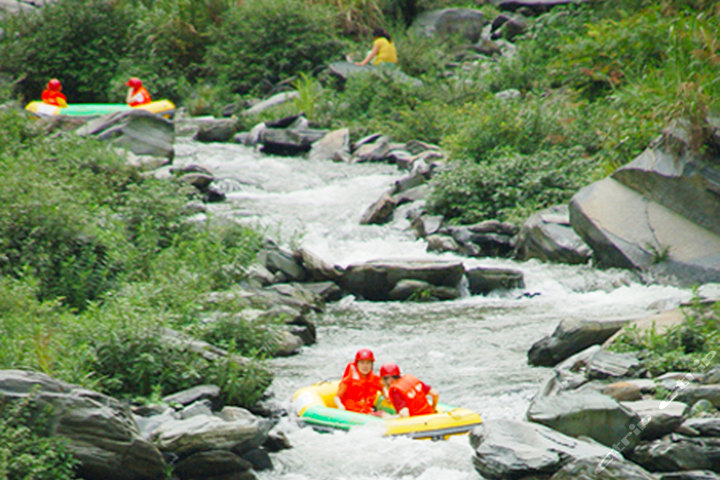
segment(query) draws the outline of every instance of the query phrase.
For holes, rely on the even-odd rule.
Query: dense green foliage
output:
[[[207,64],[210,74],[233,93],[258,92],[268,92],[277,83],[301,72],[309,71],[339,57],[341,45],[336,39],[329,11],[323,7],[308,5],[304,0],[268,0],[261,2],[246,2],[240,7],[229,10],[220,26],[214,30],[211,46],[208,53]]]
[[[74,471],[78,462],[71,455],[65,439],[49,435],[48,428],[49,412],[36,404],[31,397],[26,401],[11,403],[0,400],[0,479],[69,480],[76,478]]]
[[[0,201],[5,208],[0,220],[0,312],[0,368],[19,368],[43,371],[53,376],[119,396],[149,396],[155,392],[165,394],[200,383],[217,383],[227,401],[247,405],[254,402],[269,384],[270,376],[261,364],[240,364],[230,361],[208,362],[161,342],[159,333],[165,326],[192,333],[202,321],[201,296],[207,292],[228,289],[244,277],[244,269],[252,260],[261,242],[258,234],[236,225],[199,226],[186,220],[185,206],[195,190],[175,182],[140,175],[104,144],[63,135],[48,138],[37,125],[14,110],[0,110],[0,171],[4,181],[0,188]],[[234,353],[255,356],[268,351],[268,326],[246,327],[247,338],[243,345],[222,344]]]
[[[20,92],[26,99],[37,98],[51,76],[62,78],[64,90],[73,103],[112,100],[108,95],[118,64],[130,49],[129,27],[133,19],[131,10],[121,2],[90,0],[72,0],[51,3],[36,14],[9,16],[3,27],[7,34],[0,43],[1,73],[19,82]],[[114,99],[120,101],[123,97]]]
[[[720,354],[720,303],[703,304],[697,300],[689,306],[683,308],[685,319],[682,324],[671,327],[661,333],[654,327],[648,330],[641,330],[637,328],[630,328],[615,341],[611,348],[621,352],[637,352],[643,364],[654,377],[667,372],[685,372],[702,373],[712,366],[717,365]]]

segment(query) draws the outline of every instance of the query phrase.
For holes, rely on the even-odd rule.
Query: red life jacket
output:
[[[345,392],[340,396],[340,399],[347,410],[367,414],[372,412],[378,393],[381,389],[380,379],[372,371],[366,376],[362,376],[354,363],[350,363],[346,368],[341,383],[345,385]]]
[[[143,105],[152,102],[151,96],[145,87],[140,87],[133,90],[130,100],[129,105],[134,106]]]
[[[62,93],[58,91],[47,89],[42,92],[41,98],[43,103],[51,105],[58,106],[63,106],[67,105],[66,100],[66,96]],[[57,100],[62,99],[65,103],[61,105],[61,103]]]
[[[405,374],[397,381],[390,386],[390,395],[392,399],[394,391],[400,393],[407,404],[410,416],[422,415],[436,413],[428,401],[426,395],[428,393],[423,391],[423,383],[417,378],[409,374]]]

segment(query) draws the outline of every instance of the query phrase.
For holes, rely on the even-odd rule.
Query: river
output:
[[[485,296],[471,296],[448,302],[412,303],[357,301],[351,296],[329,305],[324,313],[316,316],[317,343],[290,357],[271,360],[276,375],[272,388],[275,400],[289,408],[293,391],[319,380],[337,378],[358,348],[372,348],[379,364],[392,361],[437,389],[443,402],[474,409],[484,418],[523,418],[529,401],[550,370],[527,365],[527,351],[534,341],[551,332],[563,318],[632,318],[645,316],[659,306],[669,308],[691,298],[691,291],[667,286],[643,284],[635,274],[620,270],[597,270],[587,266],[552,265],[536,261],[520,262],[503,259],[461,259],[468,265],[499,266],[520,269],[525,275],[526,289]],[[392,165],[313,162],[297,157],[266,156],[248,147],[230,144],[202,144],[181,138],[176,145],[175,166],[193,164],[209,168],[230,191],[226,202],[210,205],[214,215],[229,217],[263,230],[288,248],[305,247],[327,261],[341,266],[377,258],[454,258],[451,254],[427,254],[424,241],[415,239],[403,214],[410,206],[402,208],[391,223],[383,226],[359,226],[359,217],[402,172]],[[388,480],[474,480],[480,478],[472,466],[472,451],[466,435],[439,442],[382,437],[378,431],[358,429],[345,433],[323,434],[298,426],[289,415],[278,426],[288,437],[294,448],[272,454],[275,470],[257,474],[261,480]]]

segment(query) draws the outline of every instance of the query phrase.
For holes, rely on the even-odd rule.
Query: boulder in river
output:
[[[536,397],[531,404],[527,412],[528,420],[542,424],[568,435],[575,437],[589,437],[607,446],[619,451],[625,451],[632,448],[639,440],[638,435],[634,433],[640,424],[641,417],[633,411],[607,396],[595,392],[585,393],[570,392],[550,397]],[[602,428],[597,427],[602,424]]]
[[[570,224],[569,211],[567,205],[559,205],[537,212],[527,219],[521,228],[516,241],[515,256],[522,261],[532,258],[537,258],[544,261],[574,264],[585,264],[590,260],[592,252],[588,246],[572,228]]]
[[[518,270],[506,268],[488,267],[474,267],[466,270],[468,281],[470,294],[487,294],[493,291],[500,290],[507,290],[525,287],[523,272]]]
[[[578,319],[563,319],[552,334],[541,339],[534,343],[528,352],[528,360],[531,365],[540,366],[551,366],[592,345],[601,344],[626,324],[629,320],[623,319],[611,319],[602,321]]]
[[[376,260],[364,263],[349,265],[344,272],[342,283],[345,290],[368,300],[390,300],[390,293],[399,281],[406,279],[421,280],[431,285],[445,287],[457,287],[464,273],[462,262],[419,260]]]
[[[308,154],[308,159],[316,161],[325,160],[333,160],[337,155],[350,154],[350,134],[348,128],[343,128],[328,133],[323,137],[312,144],[310,152]]]
[[[480,426],[475,428],[470,435],[470,442],[475,452],[473,460],[476,471],[484,478],[495,480],[518,479],[527,477],[546,478],[573,460],[585,458],[603,458],[610,454],[622,459],[620,454],[600,444],[573,438],[542,425],[508,420],[487,420]]]

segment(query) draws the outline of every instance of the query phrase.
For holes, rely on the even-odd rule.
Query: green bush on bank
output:
[[[645,368],[654,376],[669,372],[683,372],[702,373],[720,362],[720,302],[712,304],[702,303],[696,298],[692,304],[683,308],[684,323],[669,328],[663,332],[658,332],[654,326],[646,331],[635,328],[629,328],[611,345],[611,349],[620,352],[636,352]]]
[[[568,149],[557,148],[538,151],[530,154],[521,154],[510,149],[496,148],[487,153],[491,160],[481,163],[456,161],[432,180],[434,188],[429,204],[432,210],[443,214],[446,218],[458,223],[474,223],[488,219],[501,219],[520,222],[539,208],[566,202],[583,184],[593,166],[582,148]]]
[[[176,182],[141,176],[137,170],[130,168],[104,144],[71,136],[45,137],[37,125],[13,110],[0,110],[0,171],[4,180],[0,187],[0,201],[5,206],[0,225],[0,367],[42,371],[57,378],[122,397],[146,397],[155,391],[164,394],[199,383],[218,383],[224,400],[248,406],[258,399],[272,378],[263,365],[252,362],[241,367],[227,360],[211,362],[172,349],[158,341],[158,330],[167,327],[191,332],[205,321],[199,297],[209,292],[231,288],[244,278],[244,271],[260,247],[260,234],[238,225],[193,224],[187,221],[185,207],[192,191]],[[259,355],[267,332],[265,327],[247,326],[249,340],[240,347],[223,345],[240,354]]]
[[[38,406],[30,396],[27,400],[12,403],[8,403],[0,399],[0,479],[68,480],[76,479],[75,470],[79,463],[71,454],[67,444],[67,440],[61,437],[49,436],[49,411]]]
[[[221,23],[213,32],[206,65],[210,76],[234,93],[268,93],[279,81],[289,79],[301,72],[308,72],[339,58],[342,46],[336,37],[330,11],[321,6],[308,4],[300,0],[250,0],[226,12]]]
[[[125,98],[113,98],[109,96],[118,63],[125,56],[132,46],[129,40],[129,28],[135,19],[127,2],[115,2],[103,0],[60,0],[49,3],[37,12],[30,12],[7,16],[2,25],[6,33],[0,43],[1,73],[8,76],[17,82],[19,93],[25,100],[39,99],[40,94],[48,80],[53,77],[61,78],[63,90],[71,103],[121,101]]]

